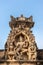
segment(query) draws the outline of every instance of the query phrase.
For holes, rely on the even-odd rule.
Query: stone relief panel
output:
[[[36,60],[37,57],[37,52],[36,51],[37,48],[36,47],[35,43],[34,43],[36,41],[32,42],[30,40],[27,34],[23,33],[23,32],[19,32],[18,34],[15,35],[13,35],[12,39],[13,41],[11,41],[10,36],[7,43],[7,57],[8,59],[12,60],[12,59],[18,60],[19,59],[19,60]],[[31,38],[32,39],[32,38]],[[10,40],[9,39],[10,39]],[[14,40],[13,39],[14,39]],[[33,40],[34,40],[34,39]],[[10,41],[10,42],[9,42]]]

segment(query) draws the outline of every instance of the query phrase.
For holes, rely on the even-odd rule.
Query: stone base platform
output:
[[[32,61],[31,59],[31,61],[25,60],[3,60],[1,61],[0,59],[0,65],[41,65],[42,62],[43,64],[43,60]]]

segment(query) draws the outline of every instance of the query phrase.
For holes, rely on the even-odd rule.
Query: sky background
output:
[[[4,44],[5,44],[8,37],[8,35],[10,32],[9,22],[10,20],[10,15],[14,15],[12,16],[17,17],[21,15],[22,14],[26,17],[30,17],[32,15],[33,16],[33,20],[35,23],[34,27],[32,28],[34,36],[35,36],[35,40],[39,49],[43,49],[43,0],[0,0],[0,49],[4,49]]]

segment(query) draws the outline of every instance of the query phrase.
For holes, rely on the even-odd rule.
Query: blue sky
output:
[[[33,20],[35,23],[34,27],[32,28],[34,36],[35,36],[35,38],[38,48],[43,49],[43,0],[0,0],[0,49],[3,49],[4,47],[4,45],[8,37],[8,35],[10,32],[9,22],[10,20],[10,15],[14,15],[12,16],[17,17],[21,15],[22,14],[26,17],[28,17],[32,15],[33,16]]]

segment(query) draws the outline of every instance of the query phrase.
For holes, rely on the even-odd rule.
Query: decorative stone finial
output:
[[[24,25],[25,23],[28,28],[32,28],[34,25],[34,23],[31,15],[29,18],[25,17],[22,15],[19,17],[13,18],[15,17],[11,16],[11,20],[9,24],[12,30],[13,28],[18,26],[19,28],[19,24],[20,25]],[[21,23],[22,24],[20,24],[20,23]],[[21,27],[22,27],[23,26],[21,26]]]

